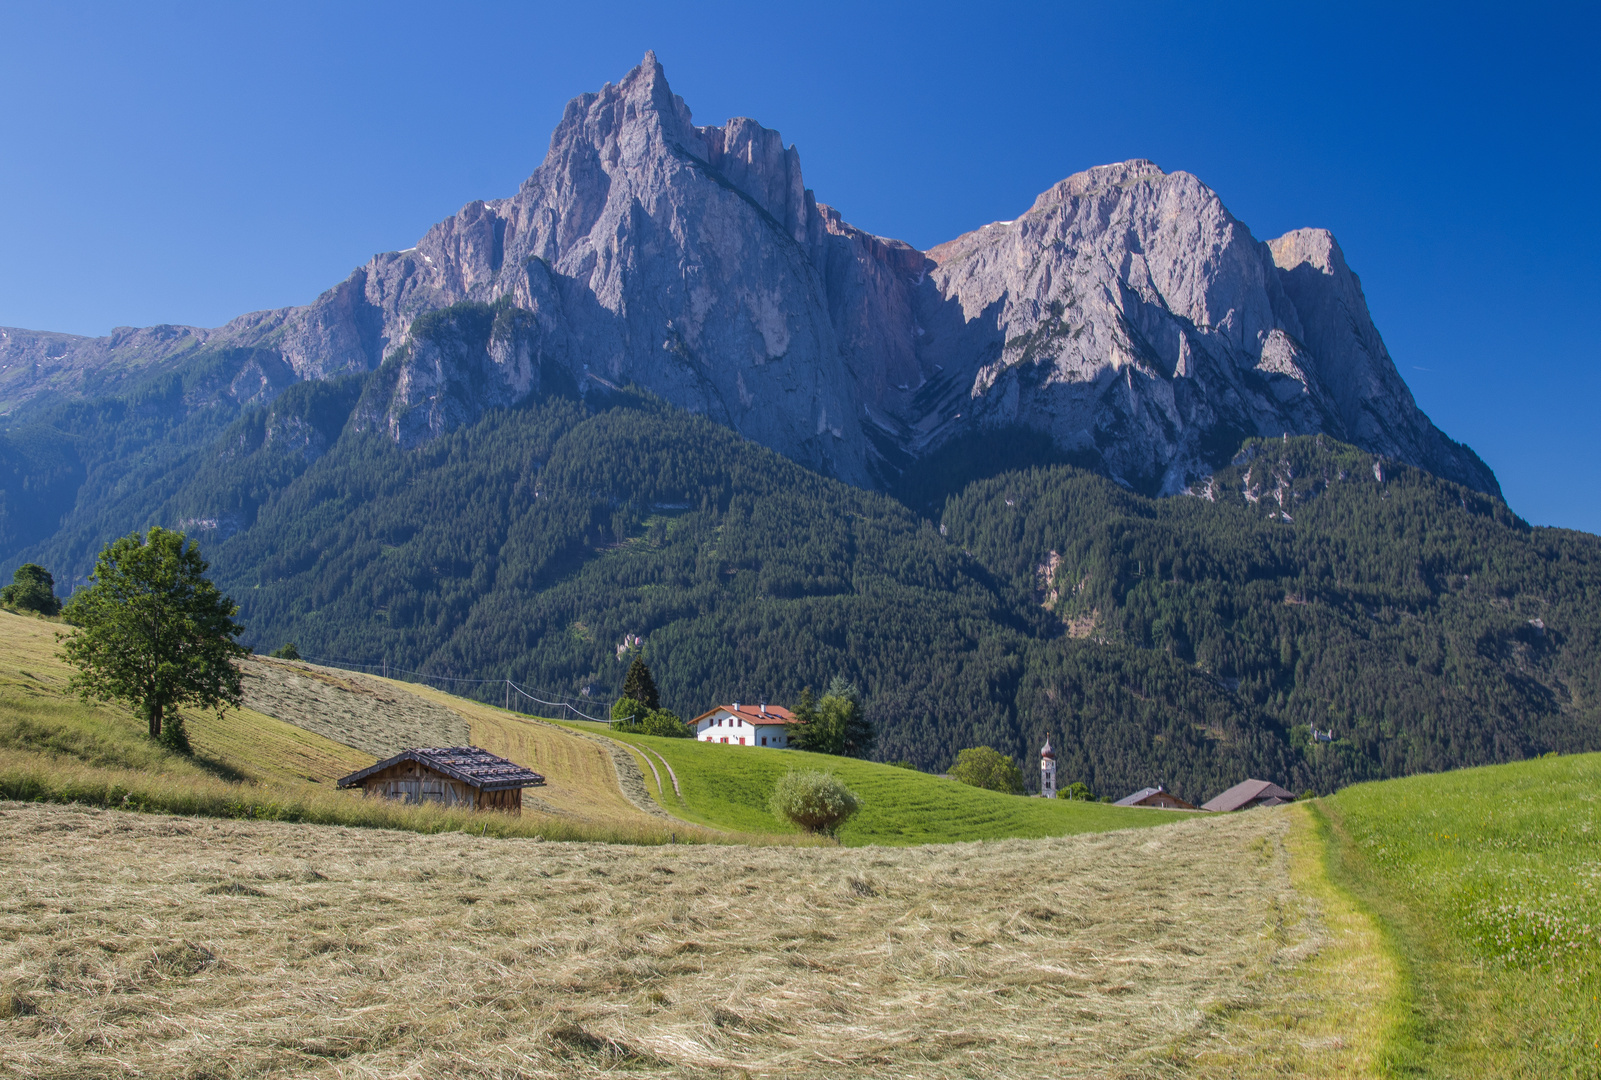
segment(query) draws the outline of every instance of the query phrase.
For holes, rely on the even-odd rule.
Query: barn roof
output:
[[[1116,801],[1113,805],[1129,807],[1140,806],[1144,804],[1145,800],[1157,795],[1164,795],[1182,808],[1192,810],[1197,808],[1167,791],[1164,786],[1148,787]]]
[[[752,705],[747,703],[735,705],[718,705],[688,722],[692,724],[725,711],[752,725],[781,725],[795,722],[793,715],[787,708],[774,705]]]
[[[1297,798],[1293,793],[1269,781],[1250,779],[1234,786],[1202,805],[1202,810],[1226,812],[1237,810],[1254,801],[1276,800],[1272,805],[1293,801]]]
[[[414,761],[455,780],[484,791],[508,790],[544,785],[544,776],[477,747],[411,748],[372,766],[346,776],[336,782],[339,788],[354,787],[373,774],[405,761]]]

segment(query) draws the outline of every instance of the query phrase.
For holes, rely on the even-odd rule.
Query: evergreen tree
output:
[[[876,742],[876,734],[873,727],[863,714],[859,690],[842,676],[835,676],[831,681],[828,691],[817,707],[823,721],[822,725],[834,746],[826,752],[864,759],[870,755]]]
[[[660,708],[659,693],[651,674],[641,657],[636,654],[626,674],[623,686],[623,695],[638,702],[648,710],[654,711]]]
[[[811,688],[806,686],[801,692],[797,701],[791,712],[794,721],[788,733],[788,746],[793,749],[816,752],[827,752],[820,748],[823,738],[823,733],[820,728],[817,708]]]

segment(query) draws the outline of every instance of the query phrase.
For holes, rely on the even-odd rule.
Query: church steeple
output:
[[[1041,751],[1041,796],[1053,800],[1056,796],[1056,756],[1048,737]]]

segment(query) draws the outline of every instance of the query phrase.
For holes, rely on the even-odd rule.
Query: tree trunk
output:
[[[159,702],[147,701],[144,706],[149,729],[149,734],[152,739],[159,739],[162,731],[163,709]]]

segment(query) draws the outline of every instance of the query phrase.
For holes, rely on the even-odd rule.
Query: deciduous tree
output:
[[[18,568],[14,574],[13,582],[0,590],[0,602],[18,609],[46,615],[57,615],[61,609],[61,605],[55,594],[53,576],[42,565],[27,563]]]
[[[800,700],[793,712],[796,722],[796,730],[789,740],[792,747],[808,751],[863,758],[871,753],[876,741],[876,731],[863,715],[859,692],[855,686],[837,675],[821,700],[813,704],[810,688],[803,690]]]
[[[1022,774],[1013,760],[988,746],[963,749],[958,754],[956,763],[950,770],[950,776],[954,779],[973,786],[1009,794],[1022,794],[1024,790]]]
[[[242,704],[241,675],[233,662],[249,652],[235,640],[244,629],[232,619],[239,608],[205,577],[209,565],[183,533],[154,526],[145,537],[135,533],[112,542],[99,555],[90,587],[75,594],[65,608],[66,618],[78,630],[65,640],[61,656],[79,669],[70,683],[86,699],[123,700],[145,716],[150,736],[181,748],[188,747],[180,716],[169,711],[184,705],[223,709]]]

